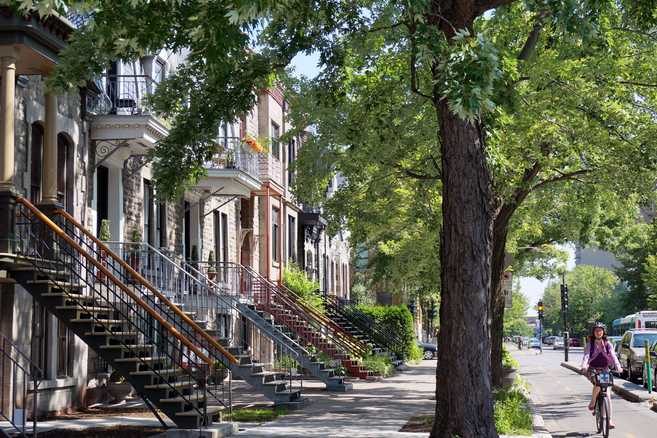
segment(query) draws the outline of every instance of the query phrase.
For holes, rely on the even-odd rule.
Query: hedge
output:
[[[396,334],[398,339],[400,339],[400,345],[395,345],[392,351],[399,355],[404,360],[418,360],[422,358],[422,353],[418,347],[413,326],[413,317],[409,310],[405,305],[393,306],[384,306],[378,305],[372,306],[362,305],[358,305],[357,309],[361,311],[373,319],[378,328],[383,332],[387,333]]]

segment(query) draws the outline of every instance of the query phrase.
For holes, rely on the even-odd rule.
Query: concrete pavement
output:
[[[594,419],[586,407],[590,400],[592,387],[586,378],[562,367],[563,351],[545,350],[542,355],[530,350],[514,351],[513,355],[520,363],[520,374],[529,384],[536,411],[543,417],[546,426],[554,438],[569,437],[596,437]],[[657,434],[657,414],[647,409],[644,405],[627,402],[614,394],[612,398],[614,417],[617,428],[611,431],[611,437],[636,438],[654,438]],[[578,361],[579,357],[571,357],[572,360]]]

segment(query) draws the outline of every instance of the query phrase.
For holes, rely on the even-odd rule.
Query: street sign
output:
[[[502,290],[504,294],[505,300],[505,308],[512,308],[512,272],[508,271],[504,272],[502,282]]]

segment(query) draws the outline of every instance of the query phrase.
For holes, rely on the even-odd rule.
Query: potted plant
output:
[[[130,245],[129,256],[129,264],[135,271],[139,272],[140,268],[140,244],[142,240],[141,232],[138,228],[134,228],[132,232],[131,239],[132,245]]]
[[[125,377],[116,371],[113,371],[109,378],[108,387],[108,392],[113,398],[115,402],[120,402],[126,399],[132,395],[134,390],[130,384],[126,381]]]
[[[215,262],[214,251],[210,250],[212,251],[209,252],[207,264],[208,263],[207,275],[208,273],[208,278],[213,281],[216,277],[216,271]]]
[[[104,218],[101,222],[100,227],[99,234],[98,238],[103,242],[107,242],[111,240],[110,221]],[[107,255],[104,251],[100,250],[100,261],[103,267],[107,267]],[[100,270],[97,275],[98,281],[103,282],[105,278],[105,274]]]

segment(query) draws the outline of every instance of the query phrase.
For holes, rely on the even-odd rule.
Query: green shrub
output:
[[[518,369],[519,367],[519,362],[511,356],[511,355],[507,349],[503,345],[502,354],[502,363],[504,368],[511,368]]]
[[[533,425],[532,416],[529,409],[528,400],[526,393],[521,384],[516,383],[510,389],[500,390],[495,394],[495,404],[494,415],[497,432],[501,434],[516,435],[532,435]]]
[[[309,279],[304,271],[294,264],[289,264],[284,271],[283,282],[285,286],[300,297],[303,303],[323,313],[325,312],[323,300],[318,293],[320,286],[318,283]]]
[[[421,358],[421,351],[419,352],[413,326],[413,316],[405,305],[393,306],[382,306],[378,305],[374,306],[358,305],[357,308],[364,313],[372,318],[377,326],[381,328],[382,331],[396,334],[401,340],[400,344],[392,350],[404,359],[402,360],[417,360]]]
[[[288,355],[283,355],[275,361],[274,367],[277,369],[296,369],[299,365],[297,361],[292,357]]]
[[[414,343],[410,348],[409,355],[407,359],[409,361],[414,362],[418,362],[422,360],[423,358],[423,350],[416,344],[418,343]]]
[[[384,377],[391,376],[394,372],[394,366],[391,361],[388,357],[374,355],[370,355],[363,358],[362,363],[367,369],[376,373]]]

